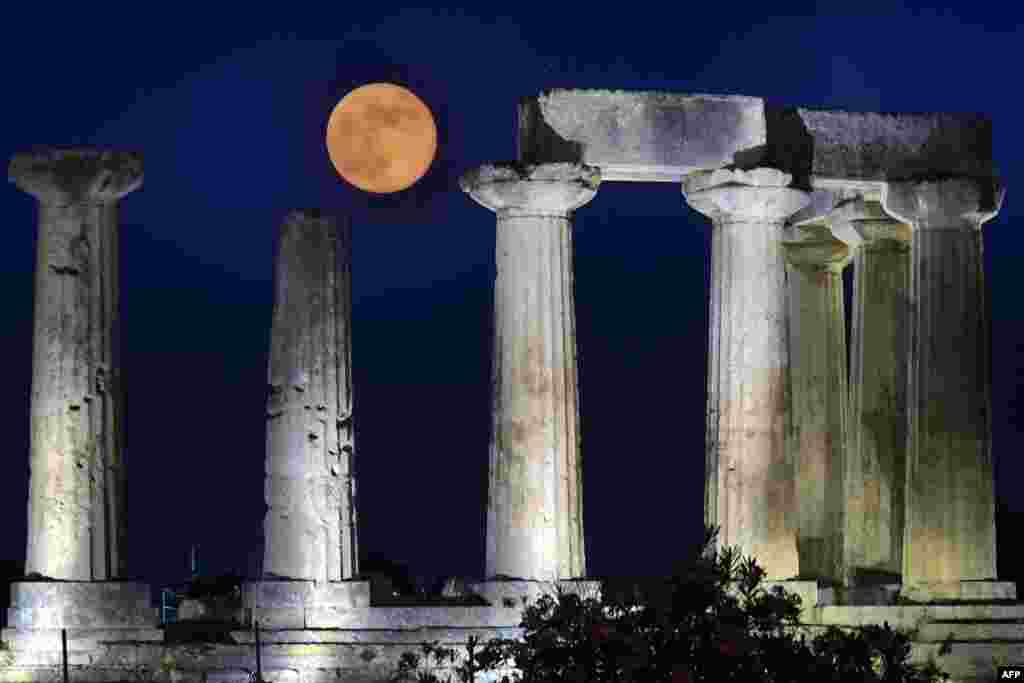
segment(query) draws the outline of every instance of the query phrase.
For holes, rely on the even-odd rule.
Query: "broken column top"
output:
[[[775,167],[794,175],[796,185],[810,185],[816,180],[890,181],[927,177],[967,176],[988,178],[993,176],[991,119],[979,114],[854,112],[768,105],[761,97],[628,91],[552,89],[522,100],[519,107],[519,161],[526,163],[570,162],[598,166],[605,180],[677,182],[692,172],[727,167],[746,169],[762,166]]]
[[[19,153],[12,157],[8,171],[8,180],[22,190],[36,197],[41,203],[50,205],[95,204],[114,202],[141,186],[143,178],[142,156],[137,152],[108,150],[84,147],[48,147]]]

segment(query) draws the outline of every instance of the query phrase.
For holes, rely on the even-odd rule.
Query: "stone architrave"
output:
[[[800,573],[797,548],[798,520],[794,487],[796,468],[786,443],[790,422],[789,389],[789,352],[787,338],[786,269],[782,245],[784,220],[810,203],[809,193],[789,187],[793,177],[776,169],[758,168],[748,171],[725,169],[694,174],[683,180],[682,189],[689,206],[713,219],[711,291],[709,317],[708,424],[706,468],[705,524],[720,527],[717,545],[739,546],[743,554],[753,556],[765,570],[768,580],[790,580]]]
[[[995,582],[996,574],[994,473],[991,449],[990,372],[981,225],[997,214],[1005,192],[994,180],[959,179],[890,183],[881,200],[887,214],[912,226],[910,292],[911,324],[909,350],[906,512],[902,562],[903,597],[916,600],[961,596],[963,581]]]
[[[850,261],[850,249],[845,243],[832,237],[824,226],[805,226],[799,229],[802,238],[785,242],[785,254],[788,265],[789,337],[792,414],[791,445],[795,459],[796,505],[798,523],[797,546],[800,577],[838,584],[842,578],[844,480],[843,475],[847,408],[846,338],[842,271]]]
[[[494,358],[493,369],[493,426],[490,450],[486,543],[486,579],[503,576],[536,581],[579,578],[586,573],[584,539],[573,281],[572,213],[595,196],[601,175],[590,167],[568,164],[526,166],[511,163],[478,167],[461,178],[460,185],[475,201],[497,213]]]
[[[358,572],[354,463],[353,398],[351,367],[351,231],[347,221],[338,221],[315,210],[289,212],[281,225],[275,267],[275,289],[268,378],[267,439],[265,496],[268,508],[265,520],[264,577],[322,582],[350,579]]]
[[[906,473],[907,412],[906,407],[909,307],[908,303],[911,227],[888,216],[877,202],[857,199],[841,204],[828,218],[834,234],[851,246],[853,253],[853,295],[851,332],[849,413],[844,474],[845,500],[844,552],[845,582],[848,586],[887,580],[898,584],[901,571]]]
[[[142,157],[136,153],[85,148],[46,148],[13,156],[9,166],[9,180],[38,200],[39,213],[35,291],[30,470],[26,574],[67,581],[103,581],[125,577],[125,477],[123,453],[123,395],[120,344],[120,305],[118,200],[142,185]]]

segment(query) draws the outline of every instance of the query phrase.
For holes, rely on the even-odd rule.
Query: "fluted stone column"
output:
[[[33,377],[31,401],[31,453],[26,572],[53,579],[87,582],[125,577],[125,478],[123,456],[123,403],[121,376],[118,240],[118,200],[142,185],[142,158],[134,153],[84,149],[49,149],[16,155],[9,165],[9,179],[40,202],[35,295]]]
[[[3,638],[21,648],[18,632],[29,630],[50,644],[60,629],[133,628],[141,640],[155,637],[150,628],[158,623],[157,609],[149,607],[149,585],[126,581],[125,478],[123,432],[124,403],[121,366],[118,201],[142,184],[142,159],[137,153],[84,148],[42,148],[12,157],[8,179],[38,200],[39,222],[36,268],[27,553],[25,571],[30,580],[11,583],[11,605]]]
[[[265,502],[263,575],[242,584],[243,621],[271,630],[339,627],[352,609],[370,606],[370,581],[358,579],[358,550],[354,450],[351,321],[351,229],[348,221],[324,215],[318,209],[288,212],[281,225],[275,258],[273,312],[268,370],[267,443],[265,463]]]
[[[991,447],[990,406],[990,370],[980,225],[997,213],[1003,194],[992,181],[952,180],[891,183],[883,196],[883,206],[889,215],[912,226],[910,297],[911,311],[910,365],[908,383],[909,430],[907,452],[906,518],[903,545],[903,597],[920,600],[944,597],[1004,597],[1011,584],[995,584],[996,573],[994,480]]]
[[[808,193],[788,187],[792,176],[775,169],[761,168],[748,171],[719,170],[691,175],[681,183],[688,204],[713,220],[711,292],[709,318],[708,422],[705,503],[705,524],[720,527],[718,545],[738,545],[744,554],[753,556],[766,571],[767,579],[792,579],[800,573],[797,547],[798,523],[794,485],[795,464],[787,451],[786,438],[790,423],[789,400],[789,350],[787,344],[786,271],[782,243],[783,221],[810,202]]]
[[[798,523],[797,546],[800,577],[837,584],[842,577],[844,479],[843,475],[847,406],[846,340],[842,271],[850,259],[850,247],[831,236],[825,228],[820,236],[785,242],[785,253],[788,264],[789,327],[792,415],[791,445],[796,462],[796,504]]]
[[[906,389],[908,362],[909,307],[908,303],[911,226],[888,217],[878,203],[858,199],[842,205],[830,216],[833,231],[853,248],[853,298],[851,331],[850,416],[846,448],[845,487],[845,582],[850,585],[883,581],[900,582],[906,475]]]
[[[509,164],[481,166],[463,176],[459,185],[479,204],[497,213],[494,358],[493,371],[493,425],[490,454],[486,541],[486,579],[502,576],[538,581],[578,578],[586,574],[584,539],[573,283],[571,214],[593,198],[601,181],[597,169],[571,164],[524,166]]]
[[[317,210],[291,211],[281,224],[275,269],[275,290],[268,378],[270,392],[267,412],[266,499],[264,576],[270,577],[325,582],[352,578],[358,570],[355,492],[351,331],[351,231],[348,222],[321,215]]]

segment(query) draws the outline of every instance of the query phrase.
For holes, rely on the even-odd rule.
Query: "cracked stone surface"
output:
[[[42,149],[14,156],[9,167],[9,180],[39,200],[39,233],[35,279],[35,295],[28,534],[25,572],[53,579],[88,581],[123,577],[125,573],[125,474],[123,456],[123,396],[121,380],[118,198],[142,185],[141,157],[133,153],[77,148],[73,149]]]
[[[351,578],[358,572],[358,559],[351,365],[351,230],[347,222],[324,216],[317,210],[293,211],[282,222],[275,266],[275,287],[268,380],[266,490],[264,577],[325,582]]]

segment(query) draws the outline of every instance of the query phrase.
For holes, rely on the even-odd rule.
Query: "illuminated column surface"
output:
[[[856,199],[838,207],[829,217],[834,232],[853,248],[853,284],[850,363],[850,400],[844,475],[845,496],[844,555],[845,581],[849,586],[882,579],[898,584],[901,570],[906,470],[908,338],[909,326],[910,226],[888,217],[878,202]]]
[[[903,596],[911,599],[1008,597],[996,582],[994,471],[991,451],[990,374],[985,286],[982,253],[982,224],[997,214],[1004,192],[993,180],[950,179],[935,181],[908,181],[889,184],[883,196],[883,209],[896,219],[912,225],[910,294],[911,326],[909,349],[906,517],[903,544]],[[987,584],[998,588],[995,594],[985,593]]]
[[[9,180],[38,200],[39,211],[35,291],[30,472],[26,574],[71,581],[108,580],[125,576],[125,478],[123,456],[123,401],[121,380],[118,239],[118,200],[141,185],[143,176],[141,156],[133,153],[77,148],[39,150],[14,156],[9,165]]]
[[[598,169],[572,164],[525,166],[512,164],[484,165],[464,175],[459,184],[475,201],[497,213],[493,396],[493,426],[490,449],[485,571],[487,580],[500,575],[534,581],[573,579],[586,575],[585,561],[573,282],[572,212],[592,199],[601,183]]]
[[[795,466],[787,452],[786,436],[789,425],[789,352],[787,344],[786,271],[782,243],[784,221],[811,201],[808,193],[789,187],[791,176],[776,169],[759,168],[748,171],[719,170],[694,174],[682,180],[683,193],[690,206],[713,220],[709,322],[708,419],[705,503],[705,522],[720,527],[718,545],[738,545],[744,555],[752,555],[765,570],[767,580],[795,579],[799,571],[797,544],[798,522],[795,497]]]
[[[846,244],[833,238],[825,226],[813,226],[821,228],[820,235],[784,243],[788,265],[789,335],[792,413],[792,443],[796,482],[796,506],[798,522],[797,545],[800,577],[820,579],[830,583],[841,579],[843,542],[843,475],[847,406],[846,339],[842,271],[849,261],[850,249]],[[812,226],[800,229],[806,234]]]
[[[281,224],[274,277],[275,287],[269,361],[269,395],[267,417],[265,552],[263,569],[264,577],[318,581],[350,580],[358,571],[351,357],[351,231],[348,222],[321,215],[317,210],[291,211]]]

